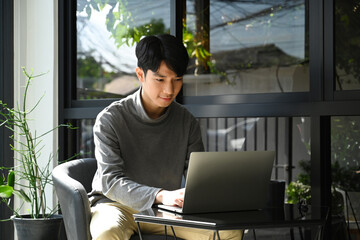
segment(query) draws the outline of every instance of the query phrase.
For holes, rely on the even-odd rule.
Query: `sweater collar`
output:
[[[165,110],[164,114],[159,117],[160,118],[154,119],[150,118],[146,112],[143,106],[141,99],[141,93],[142,89],[141,86],[137,92],[136,92],[134,96],[135,98],[135,109],[137,113],[137,114],[141,119],[142,120],[148,123],[158,123],[164,120],[169,114],[169,110],[171,107],[173,103],[171,103],[169,107]]]

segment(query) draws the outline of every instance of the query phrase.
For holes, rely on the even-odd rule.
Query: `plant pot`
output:
[[[45,240],[52,239],[56,240],[60,239],[60,230],[63,223],[63,219],[62,215],[54,215],[49,218],[45,219],[44,218],[36,219],[30,218],[30,215],[20,215],[23,217],[21,218],[13,216],[10,219],[14,222],[15,232],[18,240]]]

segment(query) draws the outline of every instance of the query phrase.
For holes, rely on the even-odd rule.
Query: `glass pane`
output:
[[[170,1],[166,0],[160,0],[156,1],[148,0],[109,0],[105,1],[97,0],[77,0],[77,99],[121,98],[130,94],[136,90],[140,85],[135,74],[135,69],[137,65],[137,61],[135,55],[135,43],[139,41],[142,36],[165,33],[170,33]]]
[[[333,203],[334,210],[338,213],[342,213],[353,222],[349,228],[356,227],[354,224],[354,215],[359,221],[360,217],[360,116],[338,116],[331,118],[331,154],[332,172],[333,198],[334,205]]]
[[[358,1],[348,1],[336,0],[335,4],[335,60],[336,68],[335,72],[336,76],[336,90],[360,90],[360,16],[360,6]]]
[[[81,154],[81,156],[86,157],[95,157],[95,153],[94,150],[95,148],[93,134],[93,127],[95,123],[95,119],[84,119],[80,120],[77,120],[78,127],[79,125],[79,129],[78,131],[81,137],[80,140],[80,144],[79,148],[77,152]]]
[[[187,0],[186,5],[186,18],[184,22],[185,28],[183,37],[188,49],[191,59],[188,74],[184,80],[184,96],[213,95],[258,93],[285,92],[298,92],[309,91],[309,74],[307,8],[305,0],[259,1],[253,1]]]
[[[272,179],[285,180],[288,182],[292,181],[293,176],[297,180],[298,176],[303,177],[304,184],[309,184],[309,179],[310,173],[307,167],[310,163],[310,118],[298,117],[294,118],[203,118],[199,119],[202,132],[202,137],[206,151],[243,151],[266,150],[276,150],[276,159]],[[293,152],[291,156],[290,149],[289,144]]]
[[[310,183],[311,167],[310,156],[311,158],[311,140],[310,135],[311,127],[310,123],[311,119],[308,117],[297,117],[292,119],[292,140],[293,138],[292,147],[292,155],[293,153],[292,162],[292,166],[289,166],[289,171],[292,171],[291,181],[289,183],[286,190],[286,194],[287,202],[293,204],[298,203],[301,201],[306,201],[309,205],[311,202],[311,197],[310,193],[311,187]]]

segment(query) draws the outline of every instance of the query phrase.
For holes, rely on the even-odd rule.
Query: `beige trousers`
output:
[[[138,232],[137,225],[133,218],[133,214],[138,212],[134,210],[118,203],[101,203],[91,208],[92,216],[90,227],[90,231],[93,239],[100,240],[128,240],[133,234]],[[200,240],[209,240],[213,239],[213,231],[190,228],[178,227],[174,227],[174,229],[176,236],[183,239]],[[157,224],[140,223],[141,232],[144,234],[165,234],[165,228],[163,225]],[[229,231],[221,231],[219,232],[221,240],[238,240],[242,239],[243,231],[241,230],[233,230]],[[172,236],[173,234],[170,228],[167,228],[167,234]]]

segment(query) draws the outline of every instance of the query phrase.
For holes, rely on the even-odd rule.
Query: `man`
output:
[[[124,99],[113,103],[102,111],[97,117],[94,127],[95,154],[98,164],[98,168],[93,180],[93,191],[89,194],[92,207],[92,216],[90,228],[93,239],[129,239],[133,233],[138,231],[132,215],[142,210],[150,208],[155,203],[159,203],[182,206],[184,189],[180,189],[182,177],[186,172],[190,153],[194,151],[204,151],[199,124],[193,116],[183,107],[174,101],[182,86],[182,78],[186,71],[188,60],[188,54],[183,44],[171,35],[146,36],[138,44],[136,48],[136,54],[138,61],[136,72],[138,78],[141,83],[141,87],[138,91]],[[194,229],[174,228],[178,237],[189,239],[210,239],[212,232]],[[144,233],[161,234],[165,231],[161,225],[142,224],[141,228]]]

